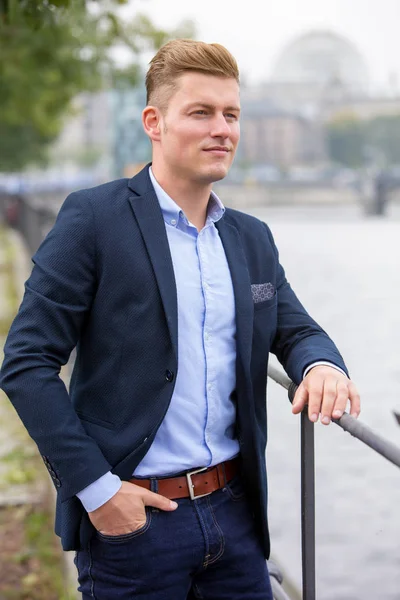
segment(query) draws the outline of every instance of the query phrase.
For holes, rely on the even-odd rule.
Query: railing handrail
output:
[[[291,600],[282,587],[283,575],[278,566],[272,561],[268,560],[267,563],[274,600]]]
[[[303,600],[316,600],[315,562],[315,508],[314,425],[308,418],[308,409],[306,406],[301,413],[301,511],[302,533],[302,578]],[[332,421],[397,466],[400,467],[400,447],[385,439],[360,421],[347,413],[344,413],[340,419],[332,419]],[[268,376],[287,390],[290,402],[292,402],[298,386],[283,372],[274,366],[269,364],[268,371]],[[400,421],[399,416],[394,413],[396,418]]]
[[[400,447],[373,431],[369,426],[345,412],[340,419],[332,419],[332,422],[336,424],[356,438],[383,456],[388,460],[400,468]],[[292,382],[288,376],[273,365],[269,365],[268,370],[268,376],[281,386],[288,390],[289,398],[291,402],[298,387]]]

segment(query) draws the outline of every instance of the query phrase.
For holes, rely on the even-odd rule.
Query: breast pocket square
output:
[[[251,286],[252,295],[254,303],[259,303],[271,299],[275,294],[275,287],[272,283],[268,282],[269,283],[253,284]]]

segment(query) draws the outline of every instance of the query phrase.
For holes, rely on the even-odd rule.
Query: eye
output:
[[[225,115],[227,119],[232,120],[237,120],[238,118],[238,116],[234,114],[230,113],[228,113]]]

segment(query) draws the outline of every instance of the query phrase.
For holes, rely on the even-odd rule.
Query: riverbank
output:
[[[36,448],[4,393],[0,391],[0,594],[1,600],[72,600],[77,596],[67,581],[64,557],[58,540],[53,533],[54,513],[54,494],[49,477]],[[23,285],[28,273],[27,254],[18,235],[0,226],[0,288],[2,292],[0,298],[0,349],[4,346],[5,338],[22,296]]]

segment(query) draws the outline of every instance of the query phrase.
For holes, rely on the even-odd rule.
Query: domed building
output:
[[[369,86],[369,76],[366,62],[354,44],[341,35],[328,31],[312,31],[301,36],[286,46],[274,65],[272,72],[271,82],[298,84],[304,84],[314,86],[329,86],[340,83],[343,88],[349,92],[365,93]]]
[[[298,164],[315,164],[325,160],[326,154],[324,123],[332,112],[359,99],[368,97],[370,82],[367,64],[363,57],[354,44],[341,35],[330,31],[321,30],[307,32],[287,44],[277,58],[273,66],[270,78],[262,84],[253,88],[242,89],[243,118],[242,123],[242,156],[244,161],[260,163],[267,162],[286,168]]]
[[[356,97],[364,96],[368,94],[370,83],[368,68],[365,60],[354,44],[343,36],[333,32],[322,30],[316,30],[302,35],[287,44],[277,58],[273,66],[270,78],[258,88],[258,94],[273,100],[281,107],[287,110],[299,110],[303,115],[313,117],[325,109],[329,105]]]

